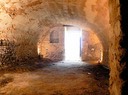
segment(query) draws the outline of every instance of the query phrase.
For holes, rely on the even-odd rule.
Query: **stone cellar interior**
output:
[[[128,36],[128,23],[128,0],[0,0],[0,95],[128,95],[128,56]]]

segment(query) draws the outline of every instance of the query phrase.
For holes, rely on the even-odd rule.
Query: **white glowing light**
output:
[[[76,61],[80,60],[80,46],[81,48],[80,44],[81,46],[81,40],[80,42],[82,34],[82,33],[80,29],[78,30],[72,30],[74,31],[70,30],[67,30],[66,26],[65,28],[65,60],[72,61]]]
[[[102,63],[103,59],[103,51],[101,50],[100,49],[101,55],[100,63]]]
[[[40,50],[40,45],[38,43],[37,48],[37,52],[39,56],[41,51]]]

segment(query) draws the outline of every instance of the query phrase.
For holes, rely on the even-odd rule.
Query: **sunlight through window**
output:
[[[82,30],[79,29],[75,27],[65,27],[65,60],[68,61],[77,61],[81,60],[80,56],[81,50],[81,44]]]

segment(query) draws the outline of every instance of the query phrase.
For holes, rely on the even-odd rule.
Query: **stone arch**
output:
[[[87,21],[84,21],[83,19],[83,22],[81,22],[82,20],[78,21],[80,20],[70,20],[72,21],[64,22],[62,23],[65,25],[69,25],[78,27],[84,30],[86,30],[88,28],[92,29],[95,33],[101,42],[101,43],[103,47],[103,61],[104,65],[108,66],[109,59],[108,55],[109,57],[109,38],[107,33],[105,32],[107,31],[105,31],[101,28],[98,26]],[[109,32],[108,30],[107,32]]]
[[[109,66],[108,65],[109,58],[108,57],[109,53],[107,52],[109,52],[108,37],[105,31],[102,30],[102,29],[95,25],[86,21],[87,22],[79,22],[79,20],[71,20],[73,21],[65,22],[60,22],[60,24],[54,24],[49,27],[49,29],[47,29],[47,30],[45,34],[46,34],[44,37],[48,35],[50,33],[50,29],[51,29],[55,27],[63,27],[65,25],[69,25],[78,27],[84,30],[87,30],[85,29],[89,28],[94,31],[97,36],[101,42],[101,43],[103,47],[103,62],[102,60],[103,65]],[[62,30],[64,30],[63,28]]]

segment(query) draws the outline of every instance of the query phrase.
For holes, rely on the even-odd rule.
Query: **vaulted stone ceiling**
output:
[[[19,42],[25,42],[23,38],[32,43],[36,43],[40,34],[46,32],[48,29],[57,25],[72,25],[77,26],[81,28],[86,31],[88,28],[93,30],[97,35],[100,39],[104,46],[104,47],[108,47],[108,43],[109,25],[109,19],[108,4],[108,0],[0,0],[0,37],[2,38],[6,38],[15,40]]]
[[[0,16],[1,20],[1,29],[5,29],[12,24],[12,21],[15,25],[18,24],[18,23],[26,26],[27,28],[26,24],[29,25],[30,23],[34,23],[39,24],[39,26],[43,25],[47,25],[53,23],[66,23],[66,22],[70,24],[72,20],[73,24],[75,24],[84,23],[84,24],[85,25],[85,23],[90,23],[97,25],[98,28],[102,28],[107,29],[109,25],[108,23],[109,19],[108,8],[108,1],[106,0],[0,0],[0,8],[1,14]],[[78,21],[75,23],[73,22]]]

